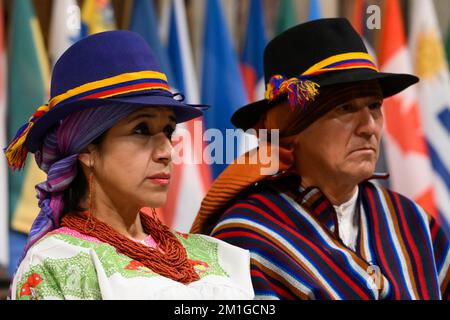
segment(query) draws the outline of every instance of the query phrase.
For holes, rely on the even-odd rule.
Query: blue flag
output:
[[[251,0],[244,45],[244,49],[242,54],[241,67],[249,101],[253,102],[264,98],[264,80],[263,57],[265,47],[267,43],[267,37],[265,28],[264,15],[262,3],[262,0]]]
[[[310,0],[309,21],[310,20],[314,20],[322,18],[320,0]]]
[[[166,49],[161,43],[159,36],[159,31],[157,18],[154,9],[154,0],[134,0],[133,5],[130,22],[129,30],[139,33],[149,44],[155,57],[168,79],[170,84],[173,80],[172,71],[169,64]]]
[[[189,231],[204,197],[211,184],[211,171],[208,165],[202,161],[198,162],[189,160],[173,164],[174,179],[171,184],[166,203],[163,208],[166,221],[171,221],[171,226],[178,231],[185,232]],[[197,78],[193,58],[184,0],[172,0],[171,4],[169,29],[168,50],[170,62],[174,77],[174,88],[183,93],[187,103],[198,104],[200,99]],[[177,125],[177,127],[188,131],[193,139],[203,139],[203,127],[202,118],[198,118]],[[192,139],[187,143],[183,143],[183,154],[189,154],[198,159],[202,158],[203,147],[202,143],[197,143]],[[201,130],[195,130],[196,124]]]
[[[217,143],[218,148],[210,153],[219,163],[213,163],[212,170],[215,179],[225,168],[230,156],[230,145],[226,143],[226,129],[233,129],[230,119],[233,112],[247,103],[247,99],[240,71],[237,55],[229,33],[219,0],[208,0],[205,12],[206,12],[204,30],[204,40],[202,74],[201,98],[201,102],[213,106],[205,113],[206,129],[219,129],[222,133],[223,141],[211,139],[210,144],[205,151],[210,150],[211,143]],[[223,148],[219,149],[220,142],[223,142]],[[234,155],[237,155],[237,146],[234,149]],[[228,153],[224,151],[228,149]]]

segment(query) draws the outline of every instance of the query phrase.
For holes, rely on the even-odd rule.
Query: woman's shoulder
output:
[[[241,258],[246,259],[249,254],[248,250],[232,245],[222,240],[203,234],[199,234],[175,232],[176,235],[187,251],[189,257],[196,258],[206,261],[217,262],[221,259],[237,259]]]
[[[176,235],[180,240],[188,251],[193,250],[225,250],[223,249],[231,250],[240,255],[247,253],[247,250],[231,245],[228,243],[219,239],[203,234],[185,233],[175,232]]]
[[[30,248],[21,263],[14,277],[12,288],[13,299],[61,299],[69,297],[79,298],[94,299],[99,298],[98,284],[96,280],[96,271],[95,266],[89,251],[88,243],[96,243],[91,239],[84,239],[67,228],[59,228],[47,234]],[[85,285],[82,291],[75,283],[82,281]]]
[[[101,241],[94,237],[80,233],[80,232],[67,227],[62,227],[57,229],[56,229],[46,234],[43,238],[44,239],[51,239],[56,240],[54,239],[63,240],[69,242],[76,239],[80,241],[87,242],[95,243],[97,244],[101,243]]]
[[[48,233],[39,240],[28,249],[26,256],[35,257],[54,257],[59,255],[63,252],[77,251],[81,248],[100,244],[101,242],[94,238],[83,235],[75,231],[65,227],[63,227],[54,230]],[[71,247],[74,250],[70,250]]]
[[[200,277],[203,274],[227,275],[227,269],[230,265],[232,263],[240,261],[244,263],[240,267],[244,266],[249,263],[249,251],[228,243],[219,239],[209,236],[201,234],[184,233],[176,232],[177,236],[181,241],[187,252],[189,259],[193,260],[196,271],[200,271]]]
[[[201,279],[208,278],[207,282],[215,282],[222,283],[224,287],[229,286],[239,288],[241,292],[245,292],[244,296],[248,298],[253,296],[253,290],[250,273],[250,251],[238,247],[216,238],[207,235],[175,232],[177,236],[185,247],[189,258],[193,264],[196,271],[199,275]]]
[[[46,234],[43,238],[38,241],[28,250],[27,255],[49,257],[65,255],[71,255],[80,251],[85,251],[91,249],[96,249],[103,246],[110,246],[95,238],[81,233],[66,227],[61,227]]]

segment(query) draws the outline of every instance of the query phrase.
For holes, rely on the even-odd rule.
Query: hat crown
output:
[[[51,87],[51,98],[55,97],[81,85],[126,73],[144,71],[148,70],[161,72],[161,69],[155,57],[146,41],[138,34],[134,32],[123,30],[116,31],[107,31],[89,36],[79,41],[66,50],[56,63],[52,72]]]
[[[271,77],[275,75],[282,75],[287,78],[295,77],[300,75],[316,63],[335,55],[352,52],[363,52],[367,53],[367,49],[359,35],[346,18],[331,18],[312,21],[298,25],[287,30],[277,36],[269,42],[264,52],[264,67],[265,83],[267,84]]]

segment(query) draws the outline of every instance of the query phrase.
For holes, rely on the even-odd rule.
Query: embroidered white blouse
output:
[[[200,235],[175,233],[187,250],[188,258],[195,261],[195,269],[201,279],[186,285],[155,273],[137,261],[117,252],[115,248],[94,238],[86,236],[68,228],[60,228],[48,234],[31,248],[22,262],[13,280],[11,291],[11,299],[201,299],[253,299],[254,295],[250,274],[250,256],[248,251],[211,237]],[[146,244],[152,246],[152,239],[148,238]]]

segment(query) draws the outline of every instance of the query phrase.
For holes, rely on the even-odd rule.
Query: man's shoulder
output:
[[[375,193],[381,198],[382,198],[385,202],[388,198],[390,202],[395,204],[396,208],[400,205],[403,207],[407,207],[414,210],[410,211],[416,212],[429,216],[429,213],[418,203],[413,199],[399,192],[393,190],[388,187],[382,185],[373,181],[366,181],[361,184],[365,191]]]
[[[234,200],[233,204],[240,203],[259,203],[264,200],[268,198],[275,200],[275,199],[280,198],[282,193],[295,191],[298,189],[298,185],[297,178],[290,176],[286,177],[278,178],[269,177],[253,184],[240,193]]]
[[[284,194],[288,191],[287,184],[285,179],[275,180],[264,180],[257,183],[248,188],[231,202],[226,208],[217,223],[228,224],[248,221],[252,222],[246,226],[251,228],[254,223],[265,225],[271,225],[284,220],[286,216],[291,216],[292,211],[294,211],[286,201]]]
[[[257,207],[266,207],[268,202],[277,201],[281,194],[280,190],[276,189],[272,183],[264,181],[256,183],[246,189],[242,192],[230,203],[225,212],[233,211],[233,209],[238,208],[244,207],[248,208]]]

